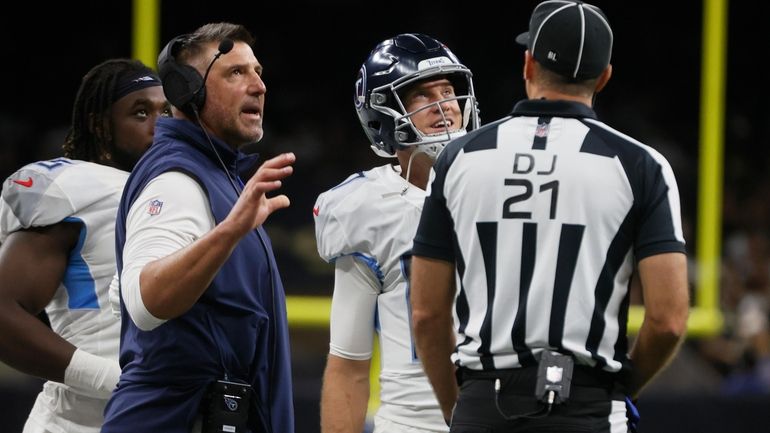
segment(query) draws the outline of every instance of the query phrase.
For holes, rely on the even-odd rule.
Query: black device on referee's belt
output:
[[[206,393],[202,407],[202,433],[241,433],[247,431],[251,401],[252,388],[249,384],[229,381],[230,380],[218,380],[212,383]]]
[[[538,399],[549,405],[562,403],[568,400],[569,397],[574,365],[573,357],[554,352],[547,350],[543,352],[538,368],[537,379],[535,390],[535,395]]]
[[[569,398],[574,366],[574,359],[570,356],[547,350],[542,353],[538,366],[534,396],[540,401],[546,404],[544,408],[533,412],[516,415],[509,415],[500,407],[499,398],[501,387],[501,382],[499,378],[495,379],[494,387],[495,395],[495,405],[501,416],[507,420],[514,420],[522,418],[538,418],[546,416],[550,413],[553,405],[566,402]]]

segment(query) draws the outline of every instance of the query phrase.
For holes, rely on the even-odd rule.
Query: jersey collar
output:
[[[537,100],[522,100],[516,104],[511,114],[513,117],[524,116],[575,118],[589,118],[596,119],[597,117],[593,109],[582,103],[572,101],[536,99]]]

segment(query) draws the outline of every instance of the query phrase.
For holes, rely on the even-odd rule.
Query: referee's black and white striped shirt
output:
[[[467,368],[479,370],[501,369],[533,365],[544,347],[573,354],[579,363],[616,371],[628,367],[626,327],[629,298],[629,283],[636,261],[655,254],[685,251],[681,225],[678,190],[670,165],[657,151],[597,121],[594,111],[584,104],[564,101],[528,100],[517,104],[512,115],[449,143],[434,167],[436,176],[426,200],[412,254],[456,262],[458,280],[454,316],[459,341],[452,360]]]

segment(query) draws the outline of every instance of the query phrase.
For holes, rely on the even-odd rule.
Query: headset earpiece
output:
[[[194,119],[194,107],[199,113],[205,102],[206,93],[203,78],[197,70],[191,66],[178,63],[175,58],[179,51],[189,39],[189,35],[185,34],[176,37],[169,41],[160,54],[158,60],[159,75],[161,80],[165,96],[171,104],[179,109],[190,118]]]

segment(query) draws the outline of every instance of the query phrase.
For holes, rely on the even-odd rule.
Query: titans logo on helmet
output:
[[[357,110],[361,109],[364,105],[366,100],[366,70],[365,66],[362,66],[358,74],[355,84],[356,89],[354,101]]]

